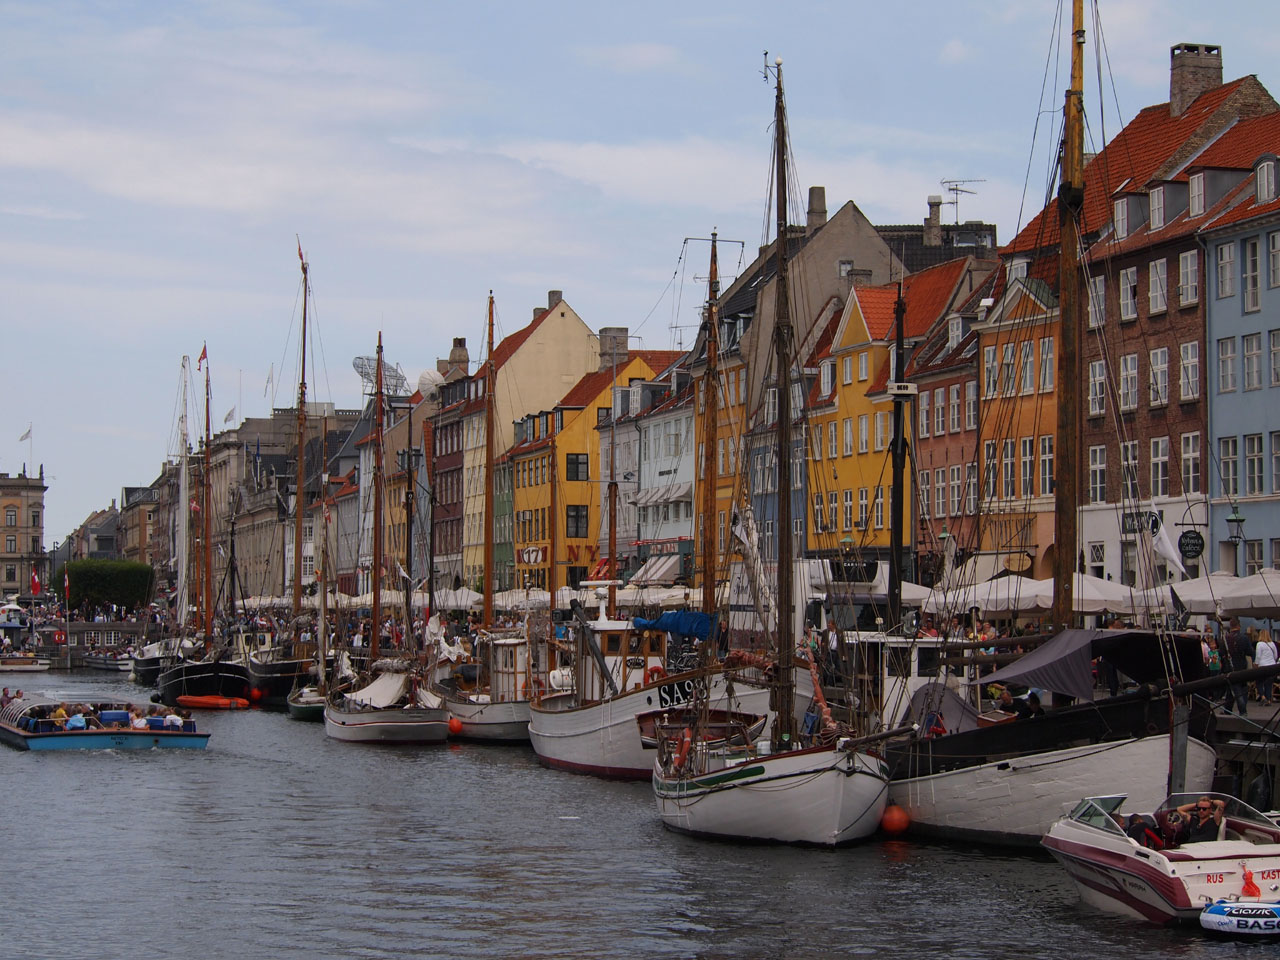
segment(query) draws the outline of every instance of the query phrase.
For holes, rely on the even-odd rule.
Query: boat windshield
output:
[[[1203,796],[1214,800],[1224,801],[1224,815],[1229,818],[1256,823],[1274,831],[1275,823],[1257,810],[1237,798],[1227,794],[1210,792],[1206,793],[1183,793],[1170,795],[1156,811],[1171,811],[1181,806],[1192,805]]]
[[[1123,834],[1123,829],[1114,816],[1127,798],[1123,795],[1118,796],[1086,798],[1079,802],[1070,815],[1070,819],[1107,831]]]

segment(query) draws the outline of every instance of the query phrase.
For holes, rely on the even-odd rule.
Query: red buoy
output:
[[[250,699],[255,702],[259,701],[262,696],[262,692],[260,688],[252,687],[249,692]]]
[[[461,733],[463,728],[462,720],[455,716],[450,716],[448,723],[448,729],[450,734],[457,735]]]
[[[898,835],[904,833],[910,825],[910,818],[907,812],[901,807],[897,805],[891,805],[886,807],[882,816],[881,825],[882,830],[891,835]]]

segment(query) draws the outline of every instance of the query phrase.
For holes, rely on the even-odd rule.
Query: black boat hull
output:
[[[227,660],[216,661],[182,661],[160,673],[157,683],[161,700],[166,704],[175,705],[178,696],[217,696],[250,699],[251,680],[248,669],[243,663]]]

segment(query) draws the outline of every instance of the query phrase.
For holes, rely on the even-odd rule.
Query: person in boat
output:
[[[0,693],[0,708],[7,706],[14,699],[10,694],[8,687],[4,687],[2,693]]]
[[[1155,821],[1140,814],[1134,813],[1129,816],[1125,831],[1127,835],[1141,846],[1157,850],[1163,849],[1165,845],[1163,839],[1157,831]]]
[[[1195,802],[1182,805],[1177,808],[1178,812],[1189,819],[1190,827],[1188,833],[1183,842],[1187,843],[1213,841],[1218,838],[1225,808],[1225,801],[1218,799],[1211,799],[1207,796],[1201,796]]]
[[[63,729],[68,721],[69,715],[66,703],[59,703],[57,707],[49,714],[49,719],[53,721],[55,727],[59,729]]]
[[[65,719],[64,729],[68,731],[78,730],[82,731],[87,729],[88,725],[83,705],[76,705],[72,714]]]
[[[1018,712],[1018,719],[1027,719],[1044,716],[1045,712],[1038,694],[1034,692],[1029,693],[1025,700],[1026,705],[1025,710]]]
[[[180,713],[179,714],[176,709],[164,717],[164,727],[167,729],[182,729],[184,719]]]
[[[137,707],[133,707],[130,711],[130,721],[129,726],[134,729],[146,729],[148,725],[145,717],[141,709]]]

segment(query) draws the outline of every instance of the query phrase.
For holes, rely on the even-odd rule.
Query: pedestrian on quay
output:
[[[1259,633],[1254,655],[1254,663],[1255,667],[1273,666],[1280,661],[1280,653],[1269,629],[1262,629]],[[1271,705],[1273,700],[1273,676],[1268,676],[1256,680],[1261,704],[1265,706]]]
[[[1229,621],[1224,637],[1223,651],[1224,669],[1234,672],[1248,669],[1250,659],[1245,638],[1241,631],[1238,617],[1232,616]],[[1240,716],[1246,716],[1248,699],[1247,684],[1239,681],[1231,681],[1221,706],[1227,712],[1231,712],[1233,705]]]

